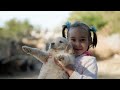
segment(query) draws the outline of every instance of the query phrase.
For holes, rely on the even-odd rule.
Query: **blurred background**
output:
[[[97,47],[93,49],[93,48],[90,49],[91,53],[97,58],[98,70],[98,78],[101,79],[119,79],[120,77],[120,24],[120,11],[0,11],[0,78],[3,79],[36,79],[39,73],[42,64],[36,59],[33,57],[23,52],[21,48],[22,45],[26,45],[44,50],[47,50],[48,45],[50,40],[51,41],[54,37],[62,36],[61,30],[62,32],[62,25],[67,21],[73,22],[76,20],[82,21],[86,23],[90,26],[93,25],[97,28],[98,42]]]

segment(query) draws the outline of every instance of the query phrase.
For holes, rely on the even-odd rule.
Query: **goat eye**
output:
[[[64,42],[60,41],[58,42],[62,43]]]

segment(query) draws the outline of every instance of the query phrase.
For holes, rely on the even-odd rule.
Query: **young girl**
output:
[[[66,72],[69,76],[69,79],[97,79],[98,68],[96,59],[95,57],[90,55],[88,52],[89,48],[92,47],[96,47],[97,43],[97,39],[96,30],[93,26],[89,27],[87,24],[80,22],[77,21],[71,25],[68,21],[66,24],[67,25],[63,25],[62,36],[66,38],[65,34],[65,30],[69,31],[67,33],[67,38],[72,45],[73,47],[76,59],[75,58],[75,63],[74,67],[73,65],[64,66],[60,61],[55,60],[56,64],[62,68],[62,69],[66,71]],[[91,33],[91,32],[93,32],[93,39]]]

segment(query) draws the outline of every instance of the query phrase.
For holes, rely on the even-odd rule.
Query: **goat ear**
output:
[[[72,45],[70,43],[66,46],[65,51],[67,53],[73,54],[74,53]]]

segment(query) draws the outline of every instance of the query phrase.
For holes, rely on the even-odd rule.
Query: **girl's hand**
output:
[[[64,71],[66,67],[65,66],[61,61],[57,60],[54,58],[54,62],[60,67],[61,67]]]
[[[48,58],[52,58],[52,54],[50,52],[48,55]]]
[[[66,66],[66,70],[65,70],[68,74],[70,77],[75,70],[73,65],[70,64]]]
[[[70,75],[74,72],[74,68],[72,64],[71,66],[70,64],[66,66],[60,61],[55,59],[54,57],[54,59],[55,63],[60,67],[70,76],[72,76]]]

